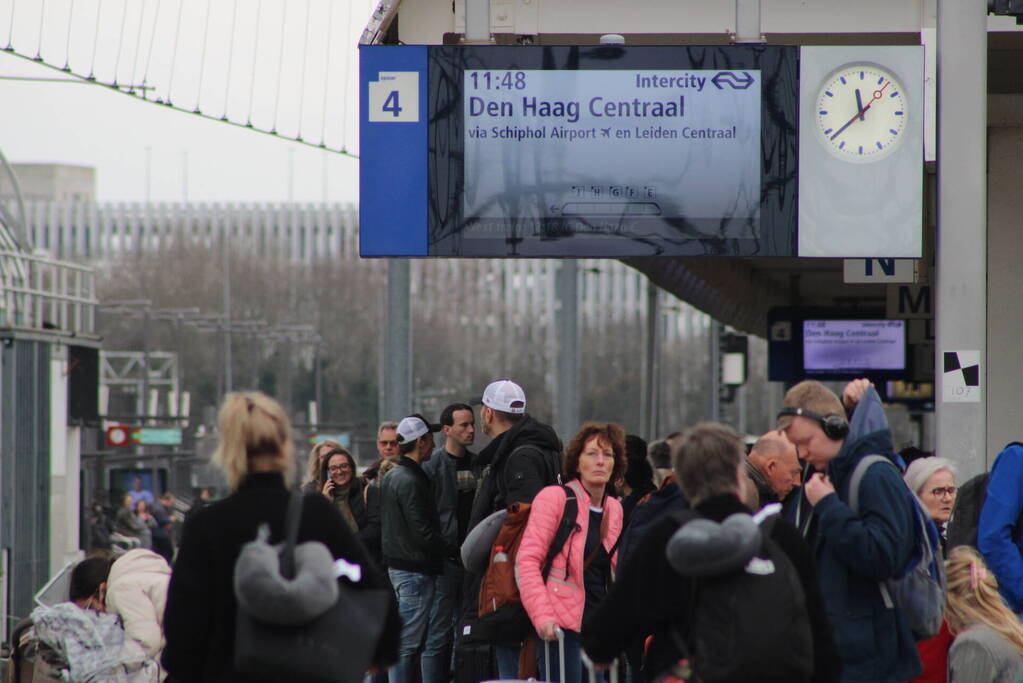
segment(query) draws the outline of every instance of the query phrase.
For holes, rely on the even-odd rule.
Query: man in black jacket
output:
[[[470,529],[494,512],[516,503],[531,503],[536,494],[545,486],[559,483],[562,470],[561,443],[554,429],[537,421],[526,413],[526,397],[522,388],[510,379],[500,379],[489,384],[483,392],[480,420],[483,430],[493,441],[478,454],[479,462],[489,465],[484,472],[474,501],[469,525]],[[499,643],[495,648],[499,679],[518,679],[519,647]],[[474,613],[479,577],[474,581],[467,581],[464,610]]]
[[[695,612],[692,600],[697,591],[692,579],[681,576],[669,565],[665,549],[680,523],[671,515],[664,515],[654,523],[640,541],[604,601],[583,625],[582,640],[585,651],[595,662],[606,663],[614,659],[626,644],[653,634],[643,665],[644,680],[650,681],[667,672],[680,659],[679,637],[690,644],[694,626],[691,619]],[[695,508],[694,515],[720,523],[734,513],[750,512],[739,500],[744,453],[739,438],[730,428],[714,423],[703,423],[687,431],[673,453],[674,469],[683,491]],[[778,519],[770,535],[794,566],[803,590],[812,639],[813,672],[808,680],[815,683],[838,682],[841,665],[817,580],[817,572],[810,552],[791,523]],[[756,683],[779,682],[791,683],[793,679],[781,665],[756,678]],[[785,653],[779,650],[779,664],[784,664]]]
[[[437,577],[442,574],[445,558],[457,556],[458,547],[442,535],[430,480],[421,468],[421,464],[430,458],[434,445],[433,434],[440,426],[430,424],[419,414],[404,418],[398,425],[399,456],[398,465],[382,479],[381,488],[382,548],[385,562],[397,597],[399,612],[403,622],[399,663],[389,673],[390,683],[410,683],[414,678],[412,667],[425,636]],[[423,671],[423,683],[438,683],[427,676],[429,671]]]

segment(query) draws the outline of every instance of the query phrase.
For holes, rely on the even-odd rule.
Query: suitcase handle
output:
[[[584,650],[580,650],[581,658],[588,675],[588,679],[589,683],[597,683],[596,665],[587,654]],[[616,658],[610,663],[610,683],[618,683],[618,659]]]

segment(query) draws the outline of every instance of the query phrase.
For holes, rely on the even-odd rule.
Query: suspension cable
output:
[[[126,21],[128,6],[128,0],[124,0],[121,27],[116,59],[115,60],[115,65],[112,82],[116,88],[117,85],[117,81],[124,40],[124,32]]]
[[[256,78],[256,67],[259,43],[259,33],[261,14],[262,0],[257,0],[256,27],[254,33],[254,39],[252,65],[252,72],[250,84],[250,92],[248,112],[247,126],[252,128],[252,110],[254,93]]]
[[[350,44],[352,13],[352,2],[349,2],[348,7],[347,19],[345,37],[345,44],[346,48],[345,52],[344,89],[344,96],[342,118],[342,132],[341,149],[347,152],[347,134],[349,89],[350,75]]]
[[[73,21],[74,0],[70,0],[70,6],[68,18],[68,29],[66,43],[65,64],[63,70],[67,72],[70,68],[69,62],[70,56],[70,44]]]
[[[276,133],[277,129],[277,122],[279,113],[280,95],[283,71],[285,32],[287,23],[287,12],[288,4],[283,5],[283,14],[281,24],[281,35],[279,49],[279,57],[277,83],[275,99],[273,123],[271,127],[271,132]]]
[[[225,88],[224,102],[222,120],[227,120],[227,112],[230,88],[232,77],[233,55],[235,38],[238,0],[234,0],[232,13],[231,32],[229,44],[227,71],[227,80]]]
[[[39,34],[37,46],[37,53],[35,57],[37,61],[42,61],[41,49],[43,37],[43,30],[45,23],[45,0],[41,0],[40,5]]]
[[[142,80],[142,85],[146,85],[154,47],[156,34],[156,28],[161,6],[161,0],[157,0],[153,19],[153,23],[150,36],[149,47],[145,69]],[[145,90],[143,90],[143,97],[147,96]]]
[[[98,42],[100,22],[102,10],[103,0],[98,0],[97,8],[96,23],[94,34],[94,43],[90,68],[90,73],[88,77],[89,80],[95,80],[95,73],[94,69]]]
[[[146,7],[148,0],[143,0],[139,17],[136,45],[134,51],[134,56],[130,75],[129,84],[134,85],[136,82],[136,78],[141,41],[141,37],[143,30]]]
[[[324,79],[323,108],[321,123],[321,137],[320,146],[325,147],[326,122],[330,88],[330,71],[332,53],[331,49],[332,43],[333,7],[333,3],[328,0],[327,4],[328,8],[328,16],[326,24],[326,34],[327,56],[324,71]]]
[[[298,128],[297,139],[302,140],[302,129],[304,118],[305,90],[306,84],[306,73],[309,41],[310,19],[311,8],[310,7],[310,0],[306,0],[306,13],[305,30],[300,87]]]
[[[210,13],[210,2],[207,0],[207,7],[203,38],[203,42],[200,65],[200,70],[198,82],[198,89],[196,99],[196,104],[194,110],[197,114],[201,112],[200,105],[202,94],[202,88],[204,77],[208,40]]]
[[[175,32],[174,45],[171,64],[171,69],[166,97],[166,101],[169,105],[172,101],[172,90],[176,67],[176,62],[179,43],[180,29],[183,6],[185,0],[179,0],[179,8]]]

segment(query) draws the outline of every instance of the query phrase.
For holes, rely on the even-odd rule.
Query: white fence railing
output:
[[[0,250],[0,326],[56,330],[87,334],[95,334],[95,315],[97,304],[93,270],[89,267],[58,260],[47,256],[29,254],[18,251]]]

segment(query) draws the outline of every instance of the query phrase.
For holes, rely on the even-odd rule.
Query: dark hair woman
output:
[[[232,494],[207,506],[185,522],[181,546],[172,573],[164,620],[166,644],[161,661],[173,680],[189,681],[252,681],[252,677],[242,675],[233,668],[236,602],[233,587],[234,566],[243,544],[255,539],[260,523],[269,523],[272,543],[283,539],[290,481],[294,473],[290,423],[281,405],[259,392],[228,393],[220,412],[219,423],[220,442],[213,459],[225,473]],[[336,509],[320,494],[305,494],[297,541],[322,541],[334,558],[343,558],[364,568],[361,588],[389,588],[385,579]],[[383,667],[396,661],[400,624],[395,603],[392,599],[384,632],[372,660],[375,667]]]
[[[380,489],[369,485],[368,481],[363,477],[358,475],[355,460],[349,451],[341,446],[327,452],[323,458],[320,478],[323,482],[318,491],[334,504],[352,531],[356,534],[379,563],[381,556],[381,526],[379,496]]]

